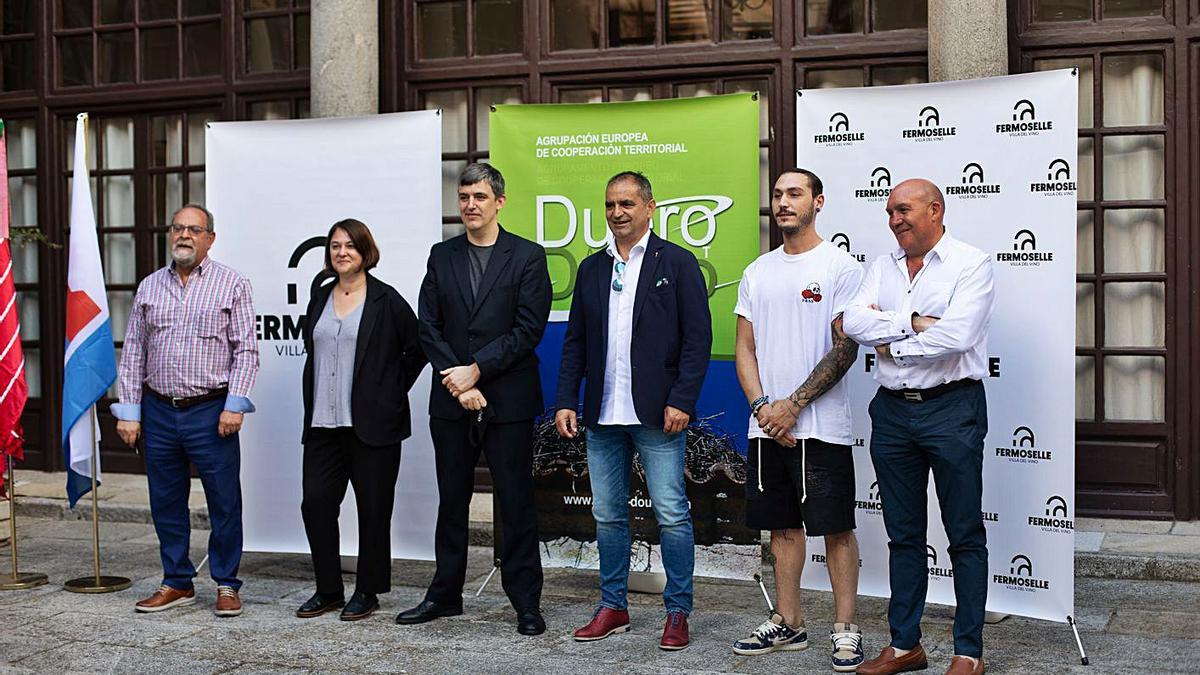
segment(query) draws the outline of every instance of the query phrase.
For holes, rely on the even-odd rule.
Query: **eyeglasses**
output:
[[[626,268],[627,263],[624,261],[617,261],[614,265],[617,277],[613,279],[611,286],[614,291],[619,293],[623,291],[624,287],[623,274]]]
[[[185,230],[193,236],[197,236],[208,231],[207,227],[192,225],[183,225],[174,223],[169,226],[170,231],[174,234],[182,234]]]

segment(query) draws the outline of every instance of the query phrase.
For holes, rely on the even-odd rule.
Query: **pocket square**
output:
[[[666,286],[670,284],[669,280],[665,277],[658,279],[655,285],[656,288]]]

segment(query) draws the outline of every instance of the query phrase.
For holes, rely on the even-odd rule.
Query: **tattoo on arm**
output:
[[[833,347],[820,361],[803,384],[787,398],[797,409],[802,409],[833,387],[845,374],[857,359],[858,345],[844,333],[842,326],[842,317],[840,313],[831,324]]]

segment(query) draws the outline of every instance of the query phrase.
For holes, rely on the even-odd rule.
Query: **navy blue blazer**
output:
[[[695,408],[711,355],[712,331],[706,284],[694,254],[651,233],[641,268],[634,302],[631,351],[632,396],[637,417],[644,426],[663,427],[665,406],[669,405],[696,417]],[[562,354],[557,388],[556,409],[577,409],[581,381],[584,385],[583,424],[594,424],[598,421],[603,392],[607,350],[610,288],[614,260],[604,249],[585,258],[579,267]]]

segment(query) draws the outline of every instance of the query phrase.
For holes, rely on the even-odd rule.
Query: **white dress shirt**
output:
[[[926,389],[963,378],[982,379],[988,375],[987,337],[994,301],[991,257],[977,248],[953,238],[947,229],[933,249],[926,254],[923,266],[910,282],[903,248],[878,257],[869,269],[862,285],[843,314],[843,329],[848,336],[863,345],[873,347],[889,343],[893,359],[877,359],[874,371],[875,380],[888,389]],[[911,325],[914,314],[939,318],[935,325],[917,334]],[[872,303],[881,309],[870,309]]]
[[[597,423],[604,425],[637,425],[641,423],[636,414],[632,394],[631,362],[630,358],[633,312],[640,271],[650,236],[650,229],[632,248],[622,274],[617,273],[617,263],[620,259],[615,240],[610,241],[607,252],[614,260],[611,280],[621,279],[623,286],[621,291],[616,291],[610,281],[609,291],[608,334],[603,394]]]

